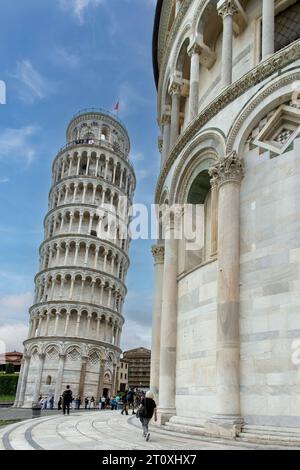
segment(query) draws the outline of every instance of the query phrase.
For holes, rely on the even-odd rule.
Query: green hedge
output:
[[[17,387],[18,379],[19,375],[10,375],[4,374],[6,375],[0,375],[0,395],[15,395]]]

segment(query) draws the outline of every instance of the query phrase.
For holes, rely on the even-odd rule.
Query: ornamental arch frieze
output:
[[[282,105],[292,100],[292,96],[295,91],[295,83],[300,82],[300,70],[294,71],[290,71],[274,80],[271,83],[264,86],[252,97],[233,123],[227,138],[226,149],[226,155],[231,153],[232,151],[236,151],[238,155],[241,155],[246,142],[251,132],[259,123],[263,119],[270,113],[278,108]]]
[[[212,162],[225,155],[225,138],[221,131],[217,129],[207,129],[199,134],[185,149],[182,153],[173,175],[170,190],[170,204],[179,203],[184,202],[184,196],[186,193],[189,182],[195,169],[203,161],[208,159]]]

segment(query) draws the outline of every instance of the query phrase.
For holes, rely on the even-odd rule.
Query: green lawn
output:
[[[13,395],[0,395],[0,402],[14,402],[15,398],[15,396]]]
[[[12,424],[19,422],[21,421],[19,420],[0,420],[0,427],[6,426]]]

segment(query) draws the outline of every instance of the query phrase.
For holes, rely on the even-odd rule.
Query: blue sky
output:
[[[138,181],[135,202],[149,204],[153,202],[155,183],[159,169],[159,155],[157,147],[156,96],[152,71],[151,46],[155,0],[16,0],[1,0],[0,55],[0,79],[5,81],[7,88],[7,105],[0,105],[0,248],[0,340],[5,341],[8,349],[19,348],[27,332],[28,308],[32,301],[33,279],[38,267],[38,248],[43,238],[43,219],[46,213],[51,179],[51,164],[56,153],[65,142],[65,130],[70,119],[78,111],[87,107],[101,107],[111,111],[120,98],[120,117],[128,129],[132,145],[131,160],[134,164]],[[124,311],[126,322],[123,334],[123,347],[150,346],[150,336],[153,272],[150,248],[153,241],[135,241],[130,248],[131,266],[127,281],[129,291]]]

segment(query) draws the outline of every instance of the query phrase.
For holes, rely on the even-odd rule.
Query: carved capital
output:
[[[170,94],[173,95],[181,95],[182,85],[183,84],[177,81],[173,81],[170,86],[169,91]]]
[[[211,177],[211,185],[213,186],[217,184],[219,186],[224,183],[231,182],[240,183],[244,176],[244,163],[242,159],[238,157],[235,151],[234,151],[225,157],[220,158],[218,162],[208,170]]]
[[[220,0],[217,5],[218,14],[224,19],[225,17],[229,15],[232,16],[236,13],[238,12],[238,8],[235,2],[235,0]]]
[[[155,264],[161,264],[164,262],[164,258],[165,250],[164,246],[160,245],[154,245],[152,248],[152,254],[154,258]]]
[[[189,57],[192,57],[192,55],[196,54],[200,55],[202,50],[202,49],[201,45],[197,42],[194,42],[189,48],[187,52],[188,52]]]
[[[164,113],[162,116],[161,122],[163,126],[166,125],[170,124],[171,122],[171,114]]]

